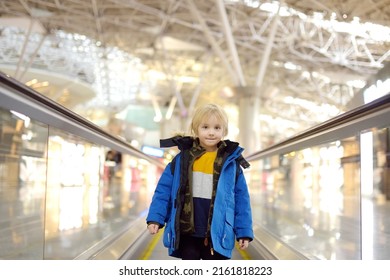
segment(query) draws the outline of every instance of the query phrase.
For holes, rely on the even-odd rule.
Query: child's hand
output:
[[[151,235],[158,233],[159,229],[159,226],[156,224],[149,224],[147,227],[148,230],[150,234],[153,234]]]
[[[242,250],[244,250],[248,248],[249,244],[249,239],[248,239],[242,238],[244,239],[239,239],[238,242],[239,248]]]

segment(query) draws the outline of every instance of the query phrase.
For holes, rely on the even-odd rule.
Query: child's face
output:
[[[224,128],[222,123],[216,116],[212,115],[209,117],[204,118],[200,124],[197,129],[198,138],[199,136],[200,145],[208,151],[214,151],[217,149],[217,145],[221,140],[224,134]]]

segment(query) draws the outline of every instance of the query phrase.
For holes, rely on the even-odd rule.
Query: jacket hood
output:
[[[195,139],[196,138],[194,138],[190,136],[173,136],[175,137],[164,139],[160,139],[160,147],[163,148],[172,147],[177,146],[181,151],[184,150],[191,148]]]
[[[193,145],[194,141],[198,141],[198,138],[196,138],[189,136],[175,136],[170,138],[164,139],[160,139],[160,146],[161,148],[165,148],[177,146],[180,151],[186,150],[191,148]],[[235,157],[236,155],[238,161],[243,168],[248,168],[250,165],[244,158],[242,155],[243,148],[239,146],[239,143],[237,142],[232,141],[228,140],[223,140],[224,143],[225,141],[226,147],[226,152],[229,154],[235,154]]]

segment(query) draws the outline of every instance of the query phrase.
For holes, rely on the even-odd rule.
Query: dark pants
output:
[[[204,238],[193,237],[191,236],[182,235],[180,238],[180,244],[179,249],[181,253],[183,260],[201,260],[199,259],[208,260],[224,260],[229,259],[224,256],[214,251],[212,256],[211,252],[211,247],[209,243],[206,247],[204,244]]]

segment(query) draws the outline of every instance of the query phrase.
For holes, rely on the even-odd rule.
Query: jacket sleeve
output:
[[[253,231],[252,220],[252,215],[250,202],[250,198],[248,188],[245,177],[241,168],[238,165],[237,168],[240,168],[237,178],[236,182],[235,191],[235,227],[236,239],[247,238],[252,241],[254,237]]]
[[[160,228],[164,226],[170,212],[171,206],[171,196],[173,180],[173,175],[171,171],[171,166],[170,168],[171,162],[166,167],[159,180],[157,186],[153,195],[152,200],[146,220],[147,223],[156,223],[160,225]]]

